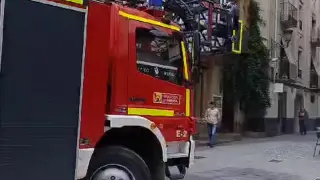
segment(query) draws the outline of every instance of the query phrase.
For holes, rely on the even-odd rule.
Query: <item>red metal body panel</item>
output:
[[[129,68],[127,72],[128,74],[128,92],[127,101],[128,107],[138,107],[158,109],[168,109],[176,111],[174,112],[185,113],[186,105],[186,88],[166,81],[160,80],[151,76],[142,73],[138,71],[137,65],[136,52],[136,36],[135,29],[141,27],[150,29],[153,27],[148,24],[135,21],[129,21],[129,57],[128,62]],[[184,116],[170,117],[158,117],[148,116],[147,118],[151,120],[157,124],[160,129],[164,135],[166,141],[172,141],[187,140],[189,137],[183,138],[176,138],[176,131],[179,127],[182,129],[188,129],[189,123],[188,125],[189,118]],[[153,103],[153,93],[155,92],[168,93],[180,95],[180,105],[158,104]],[[129,101],[129,97],[134,97],[145,98],[146,100],[144,104],[134,103]],[[161,30],[171,32],[167,29],[161,28],[157,27]]]
[[[112,70],[113,70],[112,74],[112,78],[110,83],[112,88],[111,107],[109,112],[106,113],[113,114],[122,114],[118,111],[116,111],[118,107],[127,107],[127,99],[128,83],[127,85],[128,73],[127,75],[128,68],[127,59],[129,58],[128,49],[129,49],[128,44],[128,24],[126,20],[119,17],[119,12],[117,6],[112,6],[115,10],[114,16],[116,16],[117,20],[114,24],[114,36],[116,41],[113,45],[114,48],[112,52],[115,55],[113,61]]]
[[[105,110],[107,86],[106,87],[108,76],[109,60],[110,56],[109,52],[111,40],[110,37],[112,32],[110,26],[111,23],[109,18],[104,18],[111,15],[112,12],[108,6],[100,6],[102,5],[91,1],[87,19],[87,28],[86,55],[84,67],[83,95],[82,98],[82,110],[80,138],[89,138],[93,147],[99,140],[104,132]]]

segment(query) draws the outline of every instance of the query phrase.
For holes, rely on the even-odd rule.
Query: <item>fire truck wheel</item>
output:
[[[90,162],[87,174],[88,180],[104,180],[108,179],[113,180],[151,180],[151,175],[147,165],[143,159],[139,155],[133,151],[124,147],[114,146],[110,147],[107,147],[96,152]]]

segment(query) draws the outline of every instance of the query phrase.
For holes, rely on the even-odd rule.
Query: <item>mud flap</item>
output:
[[[81,102],[82,70],[86,13],[83,11],[43,0],[1,0],[4,14],[3,23],[2,44],[0,64],[0,172],[0,180],[16,180],[20,179],[31,180],[75,180],[75,175],[80,107]]]

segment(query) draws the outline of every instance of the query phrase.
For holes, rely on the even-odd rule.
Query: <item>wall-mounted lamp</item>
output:
[[[281,41],[283,41],[279,44],[281,44],[280,47],[282,48],[286,48],[288,47],[290,42],[291,42],[292,38],[293,31],[292,29],[288,29],[286,30],[285,30],[283,34],[281,36]]]
[[[293,30],[292,29],[288,29],[284,31],[282,35],[281,33],[280,36],[281,36],[280,43],[276,42],[277,41],[272,41],[271,49],[269,49],[270,52],[278,48],[287,48],[292,39]]]

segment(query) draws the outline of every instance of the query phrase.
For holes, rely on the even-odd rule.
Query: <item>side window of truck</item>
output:
[[[140,28],[136,28],[136,49],[137,63],[137,67],[140,72],[162,80],[170,82],[175,84],[182,85],[183,75],[183,64],[181,48],[180,44],[180,40],[173,36],[169,35],[165,36],[158,36],[151,32],[150,29]]]

